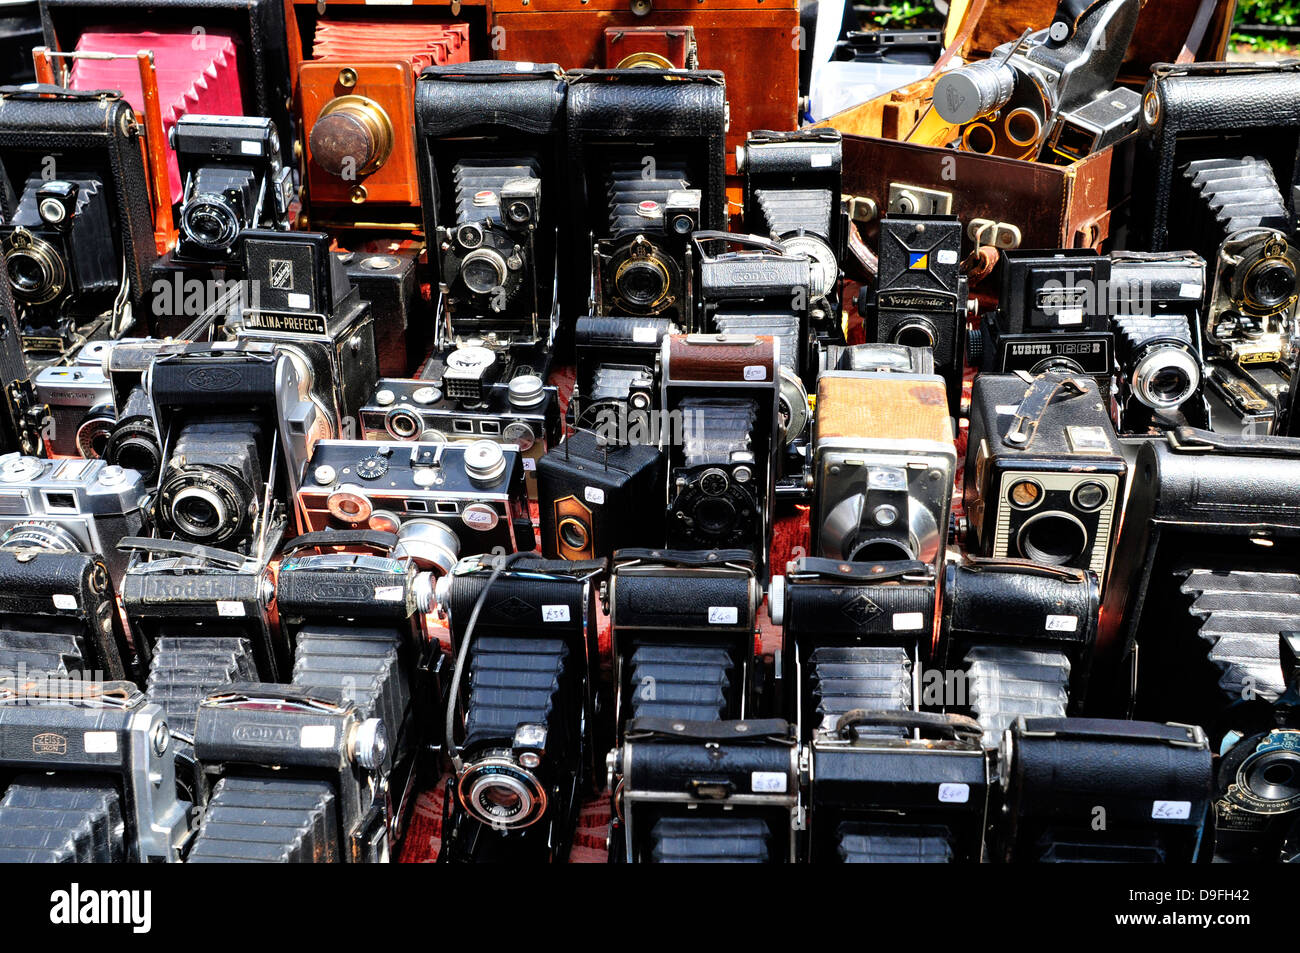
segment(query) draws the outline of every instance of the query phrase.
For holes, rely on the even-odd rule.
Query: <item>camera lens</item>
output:
[[[911,316],[896,328],[892,343],[912,347],[934,347],[936,342],[936,334],[933,325],[928,321],[917,316]]]
[[[1200,385],[1200,367],[1195,357],[1185,349],[1161,346],[1140,360],[1134,369],[1131,382],[1135,396],[1144,404],[1154,409],[1173,409],[1188,400]]]
[[[856,562],[873,563],[902,560],[910,560],[916,557],[909,547],[899,540],[890,538],[867,538],[853,546],[848,554],[849,561]]]
[[[1250,305],[1261,310],[1271,311],[1285,305],[1296,295],[1297,285],[1296,273],[1290,262],[1282,258],[1269,258],[1257,263],[1246,276],[1244,283],[1245,298]]]
[[[1250,793],[1266,801],[1277,801],[1290,800],[1300,794],[1300,759],[1293,750],[1279,749],[1254,756],[1243,765],[1240,773],[1246,787]]]
[[[1072,495],[1072,501],[1076,507],[1082,510],[1091,511],[1100,507],[1108,497],[1108,492],[1105,486],[1097,482],[1089,481],[1077,485]]]
[[[585,550],[589,542],[589,534],[587,528],[577,520],[570,518],[561,522],[559,529],[560,538],[564,545],[574,550]]]
[[[66,283],[67,272],[62,257],[54,247],[39,239],[29,238],[27,244],[11,248],[5,257],[9,280],[15,295],[22,300],[34,304],[40,304],[51,300],[61,293]]]
[[[171,507],[172,522],[184,533],[194,538],[208,538],[219,532],[227,516],[227,512],[223,503],[217,494],[203,487],[191,486],[178,492],[172,500]]]
[[[0,538],[0,549],[9,550],[36,549],[49,552],[78,553],[84,551],[80,541],[63,527],[54,523],[29,522],[15,524],[6,530]]]
[[[423,422],[419,415],[405,408],[397,408],[388,413],[386,419],[386,429],[391,436],[401,440],[412,440],[417,438],[423,430]]]
[[[181,227],[187,238],[206,249],[225,250],[232,246],[240,231],[240,223],[234,211],[222,197],[215,195],[204,195],[193,198],[185,204],[181,214]]]
[[[139,471],[147,484],[157,475],[160,464],[160,451],[156,441],[151,433],[140,431],[129,431],[124,434],[120,428],[108,436],[102,455],[110,463],[126,469]]]
[[[81,423],[76,434],[76,445],[81,456],[85,458],[101,458],[104,454],[112,431],[116,422],[114,410],[110,405],[102,405],[91,409]]]
[[[734,526],[737,514],[733,503],[726,497],[705,497],[695,508],[694,515],[697,530],[708,535],[721,535],[729,532]]]
[[[1008,493],[1008,498],[1012,504],[1019,508],[1026,509],[1033,507],[1041,501],[1042,489],[1039,484],[1031,480],[1021,480],[1012,485]]]
[[[467,288],[475,294],[486,294],[503,285],[507,276],[507,267],[503,258],[495,250],[480,248],[469,253],[462,262],[460,271],[462,280]]]
[[[615,289],[619,297],[629,304],[638,308],[648,309],[657,306],[668,293],[670,289],[671,280],[667,270],[662,263],[654,258],[639,257],[625,262],[618,269],[615,276]]]
[[[436,570],[445,575],[457,562],[460,552],[460,542],[454,531],[438,520],[412,519],[402,524],[397,531],[398,542],[393,555],[410,557],[421,570]]]
[[[1079,520],[1069,514],[1058,512],[1045,512],[1032,517],[1021,526],[1017,539],[1019,550],[1024,557],[1036,562],[1052,565],[1065,565],[1081,556],[1087,548],[1089,541],[1087,530]]]
[[[465,809],[483,822],[497,828],[517,829],[529,826],[544,815],[546,807],[546,791],[534,777],[507,757],[490,757],[480,762],[468,765],[458,785],[459,797]]]

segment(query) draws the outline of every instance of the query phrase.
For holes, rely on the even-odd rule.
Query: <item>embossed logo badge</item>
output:
[[[535,608],[517,597],[512,597],[494,606],[496,611],[511,618],[516,619],[535,611]]]
[[[187,378],[187,383],[198,390],[209,391],[222,391],[231,389],[241,382],[241,374],[229,369],[216,367],[203,367],[191,372]]]
[[[32,740],[32,750],[34,755],[56,755],[61,756],[67,754],[67,737],[51,732],[37,734]]]
[[[881,613],[881,608],[864,594],[859,593],[843,604],[842,611],[855,625],[862,626]]]

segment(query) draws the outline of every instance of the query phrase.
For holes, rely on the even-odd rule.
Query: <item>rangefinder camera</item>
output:
[[[328,440],[317,443],[307,470],[307,480],[297,498],[298,525],[303,533],[333,529],[374,529],[398,534],[404,551],[435,554],[428,569],[448,558],[499,551],[509,553],[537,548],[529,510],[522,457],[517,448],[482,439],[465,444]]]

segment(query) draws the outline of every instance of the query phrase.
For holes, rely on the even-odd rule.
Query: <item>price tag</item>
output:
[[[306,749],[327,749],[333,747],[335,742],[335,725],[309,725],[302,728],[300,736],[300,747]]]
[[[544,622],[566,622],[570,621],[570,617],[569,606],[565,604],[559,605],[542,605],[542,618]]]
[[[587,486],[584,490],[584,497],[587,502],[598,505],[603,505],[605,502],[605,494],[603,490],[597,487]]]
[[[65,610],[74,610],[78,608],[78,602],[75,596],[70,594],[54,594],[52,597],[53,603],[56,609]]]
[[[781,772],[761,771],[752,771],[751,776],[751,792],[756,793],[785,793],[787,789],[787,775]]]
[[[938,791],[938,800],[942,803],[967,803],[969,799],[969,785],[962,783],[949,783],[940,783]]]
[[[722,625],[733,625],[738,623],[738,609],[735,607],[721,606],[710,606],[708,609],[708,618],[709,624]]]
[[[374,591],[374,596],[377,601],[384,601],[399,602],[403,600],[405,594],[403,586],[385,586],[383,587],[377,587]]]
[[[1073,632],[1077,630],[1078,626],[1078,618],[1074,616],[1049,614],[1046,617],[1045,631],[1064,632]]]
[[[760,365],[749,365],[744,367],[743,372],[744,381],[765,381],[767,378],[767,367]]]
[[[908,613],[894,613],[892,617],[892,623],[894,631],[914,631],[922,629],[924,622],[924,614],[920,612],[912,612]]]
[[[1153,819],[1161,819],[1182,820],[1190,818],[1191,802],[1187,801],[1157,800],[1154,801],[1151,815]]]
[[[86,731],[83,737],[83,746],[86,754],[106,754],[117,753],[118,747],[117,732],[107,731]]]
[[[243,603],[232,601],[218,601],[216,604],[219,616],[228,618],[241,617],[245,617],[245,609]]]

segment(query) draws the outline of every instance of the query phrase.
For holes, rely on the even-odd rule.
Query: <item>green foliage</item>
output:
[[[1257,24],[1292,26],[1300,24],[1300,0],[1238,0],[1236,23],[1241,26]]]

